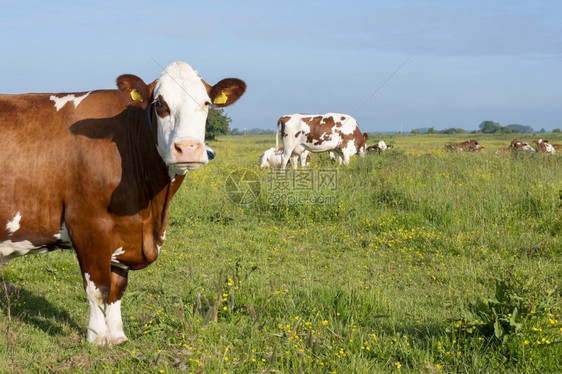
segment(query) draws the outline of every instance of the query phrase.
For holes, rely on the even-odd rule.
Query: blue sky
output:
[[[274,128],[278,118],[284,114],[340,112],[354,115],[363,131],[373,132],[409,130],[421,127],[476,129],[483,120],[493,120],[504,125],[516,123],[549,130],[562,127],[562,2],[558,0],[525,1],[513,0],[486,0],[307,1],[285,0],[261,1],[143,1],[0,1],[0,93],[69,92],[115,87],[115,78],[122,73],[137,74],[147,82],[157,78],[164,65],[177,60],[189,62],[209,84],[230,76],[244,79],[248,85],[247,93],[237,104],[226,109],[237,128]],[[369,100],[365,102],[407,59],[406,64]]]

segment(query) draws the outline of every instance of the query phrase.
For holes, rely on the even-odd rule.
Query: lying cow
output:
[[[509,147],[502,147],[497,150],[496,153],[508,152],[519,151],[524,151],[535,152],[535,150],[532,146],[525,142],[522,142],[516,139],[513,139]]]
[[[297,157],[305,151],[318,152],[333,151],[339,163],[349,164],[351,156],[358,154],[365,156],[367,134],[360,131],[357,123],[353,117],[343,114],[330,113],[323,115],[308,115],[294,114],[281,117],[278,121],[277,126],[276,143],[278,144],[279,127],[281,127],[281,133],[284,151],[282,157],[281,166],[284,170],[290,158],[294,170],[297,168]]]
[[[282,163],[283,148],[276,150],[276,147],[271,147],[262,154],[258,162],[259,167],[262,168],[268,167],[272,169],[275,169],[280,167]],[[301,167],[305,167],[309,165],[310,161],[310,152],[305,150],[298,156],[298,162]]]
[[[187,172],[207,163],[214,152],[204,146],[205,125],[209,108],[213,103],[220,107],[231,105],[244,93],[246,86],[242,80],[230,78],[222,80],[213,86],[206,83],[191,66],[183,62],[177,62],[169,65],[157,80],[148,84],[135,75],[122,75],[117,78],[117,89],[88,91],[80,93],[0,95],[0,161],[4,174],[0,182],[0,242],[0,263],[25,254],[43,253],[59,248],[74,249],[81,269],[84,287],[89,306],[88,340],[99,345],[121,343],[127,340],[123,328],[121,313],[121,300],[127,286],[129,270],[143,269],[156,260],[165,237],[170,201],[182,183]]]
[[[448,145],[445,146],[447,150],[469,151],[470,152],[479,151],[484,148],[475,140],[470,140],[459,143],[456,143]]]
[[[537,152],[542,153],[549,153],[553,154],[556,153],[556,148],[546,140],[544,141],[540,138],[538,139],[533,141],[537,146]]]
[[[375,152],[380,153],[381,151],[385,151],[386,149],[391,148],[394,146],[392,145],[388,145],[382,140],[375,145],[366,147],[366,152],[369,153],[373,153]]]

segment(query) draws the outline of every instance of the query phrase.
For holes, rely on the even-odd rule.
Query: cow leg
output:
[[[290,158],[291,162],[291,163],[293,170],[297,170],[298,164],[299,155],[296,155],[292,154]]]
[[[333,160],[336,161],[339,166],[343,165],[342,164],[342,157],[339,153],[335,152],[333,152]]]
[[[119,344],[127,341],[128,339],[123,331],[123,327],[121,309],[121,299],[127,286],[128,278],[128,271],[120,268],[112,267],[111,276],[111,287],[107,302],[105,321],[107,329],[107,339],[110,344]]]
[[[100,345],[106,344],[107,328],[105,317],[106,310],[105,306],[110,283],[109,280],[105,282],[98,279],[92,279],[90,272],[83,272],[84,284],[85,290],[89,305],[89,319],[87,337],[88,335],[88,341]]]
[[[287,164],[292,154],[293,149],[284,148],[283,155],[282,153],[281,160],[281,170],[285,170]]]

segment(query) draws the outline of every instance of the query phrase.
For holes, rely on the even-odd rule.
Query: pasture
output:
[[[287,173],[291,186],[279,191],[280,176],[257,168],[258,156],[275,143],[274,136],[222,137],[210,144],[218,155],[208,166],[190,173],[172,202],[167,238],[158,260],[146,269],[132,273],[122,307],[126,333],[130,341],[123,345],[98,348],[86,342],[87,305],[77,261],[71,250],[14,259],[3,266],[0,293],[0,372],[191,373],[263,373],[494,372],[558,372],[562,365],[562,155],[526,154],[494,154],[498,147],[507,146],[514,135],[370,135],[369,145],[382,138],[395,149],[363,158],[354,157],[349,167],[334,167],[326,154],[312,155],[311,168],[297,174]],[[262,192],[239,205],[230,201],[224,183],[240,168],[257,175]],[[445,152],[444,144],[475,138],[486,148],[480,153]],[[562,135],[547,134],[548,140],[562,144]],[[521,140],[532,141],[539,136],[518,136]]]

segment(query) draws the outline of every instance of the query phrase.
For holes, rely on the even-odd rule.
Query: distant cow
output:
[[[393,145],[388,145],[382,140],[375,145],[366,147],[366,152],[369,153],[373,153],[375,152],[380,153],[380,152],[393,147]]]
[[[340,164],[348,165],[351,157],[357,153],[364,157],[366,145],[367,134],[361,132],[355,119],[348,115],[333,113],[322,115],[308,115],[294,114],[281,117],[278,121],[276,141],[278,145],[278,135],[280,126],[283,143],[282,168],[283,170],[290,158],[294,169],[297,168],[296,160],[298,155],[305,151],[318,152],[333,151]]]
[[[549,153],[553,154],[556,153],[556,149],[552,144],[548,143],[548,140],[543,141],[540,137],[539,139],[533,141],[537,146],[537,151],[540,153]]]
[[[283,148],[276,150],[276,147],[271,147],[262,154],[259,159],[258,164],[261,168],[268,167],[272,169],[278,168],[281,166],[282,160]],[[298,156],[298,163],[301,167],[305,167],[309,165],[310,161],[310,152],[305,150]]]
[[[242,80],[230,78],[222,80],[213,86],[206,83],[191,66],[182,61],[168,65],[158,80],[148,84],[135,75],[122,75],[117,78],[117,89],[91,91],[79,93],[0,95],[0,159],[3,175],[0,181],[0,263],[25,254],[43,253],[59,248],[74,249],[78,258],[89,308],[88,340],[99,345],[121,343],[127,340],[122,326],[121,300],[128,281],[128,271],[144,268],[157,259],[165,237],[170,201],[181,185],[187,171],[198,169],[215,153],[204,145],[205,125],[209,108],[213,103],[220,107],[231,105],[244,93],[246,86]]]
[[[504,147],[500,148],[495,152],[498,153],[507,152],[520,151],[524,151],[535,152],[535,149],[526,142],[522,142],[516,139],[513,139],[509,147]]]
[[[460,143],[456,143],[448,145],[446,145],[446,149],[449,150],[468,151],[470,152],[479,151],[484,148],[475,140],[469,140]]]

